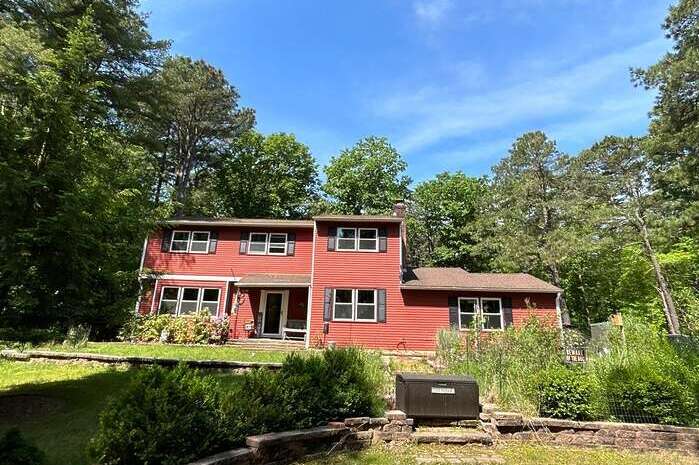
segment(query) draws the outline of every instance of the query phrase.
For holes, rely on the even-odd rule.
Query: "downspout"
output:
[[[312,255],[311,278],[310,284],[308,288],[307,308],[306,323],[306,334],[304,343],[305,349],[310,349],[311,325],[312,299],[314,278],[315,258],[316,241],[317,233],[317,223],[318,222],[314,221],[313,231],[312,250]]]
[[[156,278],[153,289],[152,302],[151,301],[150,313],[152,314],[154,313],[153,308],[154,308],[155,298],[157,294],[159,279]]]
[[[137,299],[135,305],[135,313],[137,317],[139,314],[139,306],[141,301],[143,290],[142,279],[142,275],[145,258],[148,241],[148,237],[144,238],[144,243],[140,263],[138,275],[139,290]]]
[[[563,293],[559,292],[556,295],[556,311],[559,329],[563,329],[561,310],[560,303],[562,294]]]

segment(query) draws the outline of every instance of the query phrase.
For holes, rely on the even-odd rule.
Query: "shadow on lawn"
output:
[[[86,451],[87,444],[97,429],[99,413],[106,405],[110,396],[114,395],[124,388],[135,375],[136,369],[123,370],[112,369],[88,375],[77,379],[40,383],[27,383],[0,392],[0,434],[15,426],[47,454],[47,465],[60,464],[82,465],[90,463]]]

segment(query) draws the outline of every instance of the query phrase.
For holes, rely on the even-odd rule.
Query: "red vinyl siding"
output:
[[[340,346],[352,345],[372,348],[414,350],[433,350],[435,346],[435,337],[440,328],[449,328],[449,316],[448,299],[450,295],[468,297],[512,297],[513,324],[519,327],[531,312],[553,324],[556,323],[555,294],[488,293],[482,292],[467,292],[453,293],[442,291],[412,290],[402,292],[399,279],[400,256],[399,225],[388,224],[388,245],[386,253],[327,251],[328,223],[318,223],[315,254],[311,324],[311,344],[327,345],[331,341]],[[328,334],[323,333],[324,288],[386,288],[386,323],[329,321]],[[529,310],[525,302],[526,297],[537,310]],[[346,226],[365,226],[356,224],[350,224]],[[331,226],[345,226],[339,223]]]
[[[394,332],[401,329],[392,320],[393,309],[402,306],[400,290],[400,254],[399,225],[395,223],[388,224],[334,223],[318,222],[315,247],[311,325],[311,345],[333,341],[340,345],[357,345],[369,347],[393,348],[402,336]],[[330,333],[323,335],[324,288],[377,289],[386,289],[387,323],[352,322],[330,322]],[[327,251],[328,226],[346,227],[387,227],[387,252],[361,252]]]
[[[183,227],[176,230],[218,231],[218,240],[216,252],[209,254],[161,252],[161,243],[163,234],[161,230],[154,232],[149,239],[145,256],[144,268],[163,273],[215,276],[240,277],[250,273],[267,273],[310,274],[312,241],[312,228],[240,228],[236,227],[200,228]],[[241,231],[254,232],[296,232],[296,244],[294,256],[254,255],[243,255],[239,254]]]

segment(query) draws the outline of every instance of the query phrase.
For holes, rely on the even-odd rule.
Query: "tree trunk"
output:
[[[561,316],[561,322],[564,327],[568,327],[571,326],[571,320],[563,293],[561,292],[559,299],[559,303]],[[549,267],[549,271],[554,285],[562,289],[561,282],[559,272],[556,264],[551,264]]]
[[[637,226],[642,238],[645,252],[651,262],[659,294],[663,304],[663,308],[670,336],[680,334],[680,326],[679,321],[672,296],[666,279],[663,273],[654,250],[650,241],[647,226],[643,217],[640,212],[636,211]]]

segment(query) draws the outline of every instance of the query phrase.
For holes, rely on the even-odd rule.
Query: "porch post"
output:
[[[305,349],[310,349],[310,330],[311,318],[312,296],[312,286],[309,285],[308,290],[307,306],[306,325],[305,342],[304,340]]]

